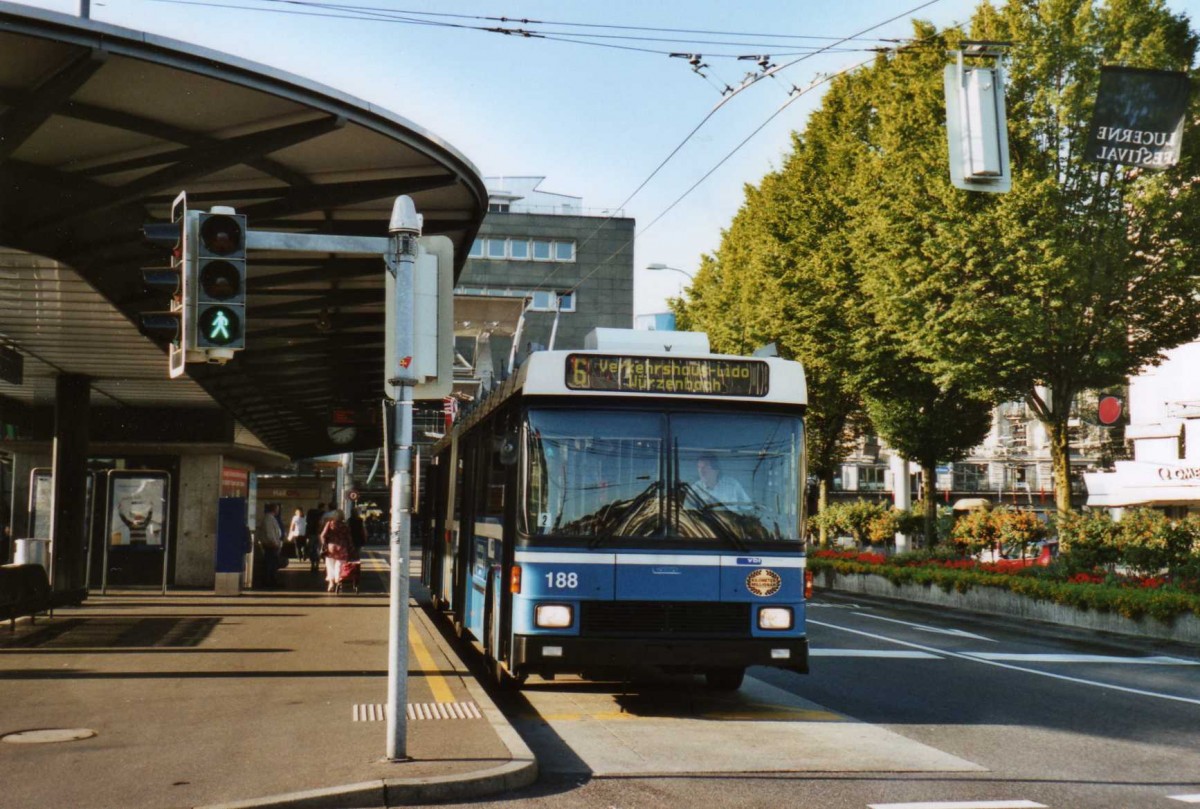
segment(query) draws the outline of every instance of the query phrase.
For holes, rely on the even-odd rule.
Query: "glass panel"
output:
[[[801,422],[796,418],[778,416],[699,414],[675,414],[671,419],[673,449],[679,480],[676,484],[674,519],[676,532],[684,537],[766,540],[798,539],[803,438]]]
[[[885,491],[884,467],[880,466],[860,466],[858,469],[859,491]]]
[[[537,290],[532,293],[531,309],[535,311],[553,311],[553,293],[545,290]]]
[[[550,260],[551,256],[551,243],[548,241],[535,240],[532,242],[533,256],[535,260]]]
[[[562,261],[574,261],[574,248],[575,246],[573,242],[555,242],[555,260]]]
[[[499,239],[487,239],[487,252],[488,258],[496,259],[505,257],[505,240]]]
[[[666,419],[658,414],[587,411],[534,411],[529,414],[527,434],[529,466],[527,504],[523,527],[529,534],[589,537],[643,537],[660,535],[663,524],[662,483],[662,446]]]
[[[560,295],[559,302],[559,310],[565,312],[574,312],[576,309],[576,293],[571,292]]]
[[[531,410],[527,426],[527,488],[521,528],[529,534],[587,538],[594,544],[613,537],[645,537],[722,540],[737,548],[745,541],[799,540],[803,430],[800,418],[768,415],[678,414],[669,415],[672,456],[670,479],[662,461],[668,416],[649,413]]]
[[[468,256],[472,258],[478,258],[482,257],[484,253],[483,240],[475,238],[469,251]]]
[[[961,491],[981,491],[987,489],[987,475],[988,469],[987,464],[955,462],[953,472],[954,478],[953,489]]]
[[[527,260],[529,257],[529,242],[525,240],[509,240],[510,256],[514,259]]]

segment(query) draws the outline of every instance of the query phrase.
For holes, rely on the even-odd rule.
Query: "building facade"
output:
[[[457,345],[460,367],[484,378],[503,378],[530,350],[582,348],[585,335],[596,327],[630,328],[633,324],[633,288],[634,220],[621,216],[619,211],[584,209],[581,198],[540,190],[542,177],[485,177],[489,193],[489,212],[479,232],[455,292]],[[504,311],[503,304],[507,301],[515,305]]]
[[[1200,341],[1171,350],[1161,365],[1146,369],[1130,381],[1128,402],[1130,419],[1124,435],[1133,445],[1133,460],[1116,461],[1112,470],[1087,474],[1088,506],[1110,509],[1117,514],[1128,507],[1152,507],[1162,509],[1170,516],[1178,517],[1200,512],[1200,372]]]
[[[1049,440],[1045,427],[1023,402],[1003,402],[994,409],[991,429],[981,444],[971,450],[963,460],[937,467],[936,491],[943,504],[950,506],[961,500],[987,499],[993,503],[1050,512],[1055,508],[1053,472]],[[834,481],[834,494],[837,499],[892,499],[897,488],[897,470],[905,467],[894,459],[892,450],[879,438],[869,435],[860,439],[855,450],[842,464],[840,474]],[[1076,413],[1071,422],[1072,501],[1079,505],[1085,503],[1084,471],[1097,468],[1106,438],[1105,429]],[[919,496],[921,470],[914,464],[908,464],[909,486],[914,497]],[[1039,391],[1044,397],[1050,395],[1048,391]]]

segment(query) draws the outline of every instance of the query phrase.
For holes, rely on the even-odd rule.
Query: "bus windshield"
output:
[[[800,417],[756,414],[680,413],[545,409],[529,411],[527,423],[527,482],[521,529],[530,535],[586,538],[595,543],[618,537],[727,541],[739,548],[744,541],[799,541],[804,429]]]

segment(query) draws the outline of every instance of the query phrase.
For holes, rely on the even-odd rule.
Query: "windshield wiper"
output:
[[[732,522],[717,510],[723,508],[723,504],[710,501],[698,494],[690,484],[681,481],[677,488],[677,500],[681,518],[685,516],[698,521],[716,538],[727,540],[735,549],[745,552],[748,547],[739,535],[739,527],[736,522]],[[689,499],[694,503],[694,507],[690,507],[686,504]]]

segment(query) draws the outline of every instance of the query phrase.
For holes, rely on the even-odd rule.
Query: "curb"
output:
[[[455,775],[373,780],[359,783],[276,795],[246,800],[199,806],[194,809],[357,809],[479,798],[532,785],[538,779],[538,764],[532,752],[454,651],[445,649],[440,634],[422,605],[412,602],[408,610],[423,624],[445,653],[456,674],[460,675],[469,693],[508,751],[511,761],[485,770]]]
[[[1200,617],[1185,612],[1170,623],[1162,623],[1148,616],[1138,619],[1127,618],[1117,613],[1082,609],[1040,600],[998,588],[976,587],[964,593],[943,591],[937,587],[913,583],[895,584],[881,574],[843,574],[833,570],[825,570],[818,574],[821,589],[845,595],[872,597],[935,609],[953,609],[975,614],[1023,622],[1033,621],[1069,632],[1103,634],[1140,642],[1171,643],[1187,646],[1200,646]]]

